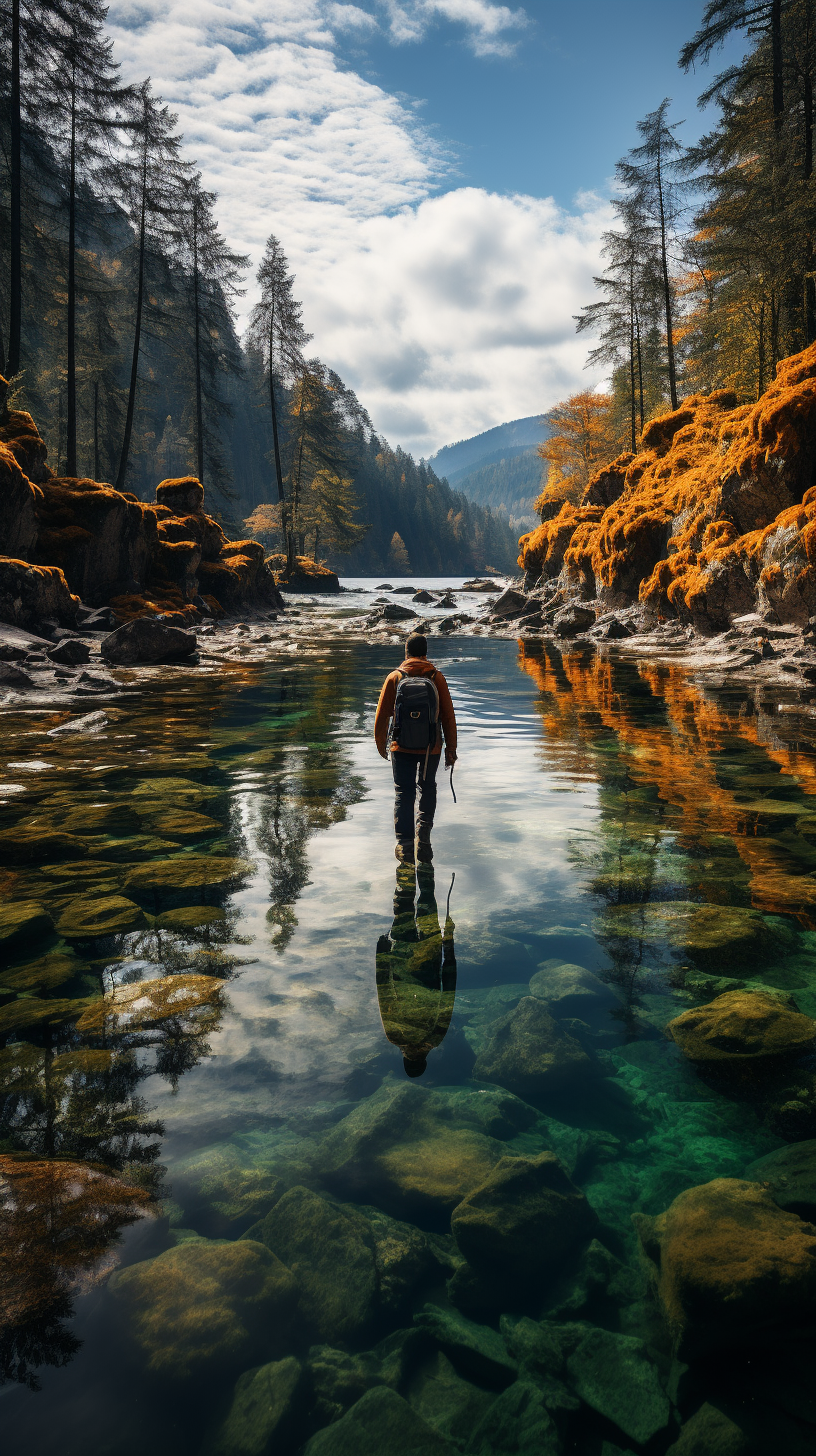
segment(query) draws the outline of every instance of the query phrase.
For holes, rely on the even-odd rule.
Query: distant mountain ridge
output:
[[[470,438],[441,448],[428,462],[438,475],[446,477],[451,485],[475,503],[506,513],[514,527],[524,531],[539,524],[531,505],[540,491],[542,464],[537,453],[537,446],[548,434],[538,415],[505,423]]]

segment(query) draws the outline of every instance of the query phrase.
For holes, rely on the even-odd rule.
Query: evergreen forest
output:
[[[603,273],[595,279],[597,294],[575,321],[592,341],[587,364],[608,368],[609,393],[582,391],[559,403],[545,417],[551,433],[539,451],[545,462],[543,489],[535,505],[548,518],[567,500],[577,504],[593,471],[623,452],[637,452],[645,423],[694,395],[728,390],[735,404],[755,402],[773,380],[778,362],[816,341],[816,179],[814,175],[814,76],[816,72],[816,4],[811,0],[709,0],[698,30],[682,48],[678,64],[701,77],[700,106],[713,108],[713,124],[694,145],[684,145],[682,124],[667,97],[637,124],[636,144],[617,165],[616,226],[604,235]],[[718,71],[716,61],[724,41],[742,38],[746,49],[741,61]]]
[[[148,501],[160,480],[194,473],[204,485],[210,507],[234,535],[251,531],[289,560],[309,555],[348,572],[452,572],[511,569],[518,536],[505,515],[471,502],[426,465],[378,437],[364,408],[334,372],[308,353],[309,338],[277,231],[285,231],[285,216],[275,222],[258,275],[261,297],[244,338],[237,334],[234,303],[247,286],[248,260],[232,252],[218,228],[216,196],[207,190],[170,112],[148,83],[123,85],[105,26],[107,9],[99,0],[12,0],[2,9],[3,178],[0,217],[0,371],[9,379],[14,406],[31,412],[47,444],[49,465],[56,475],[105,481]]]

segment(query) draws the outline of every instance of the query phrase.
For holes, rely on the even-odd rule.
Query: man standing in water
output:
[[[391,934],[378,938],[376,959],[376,983],[380,1014],[386,1036],[402,1052],[404,1069],[409,1078],[421,1076],[426,1069],[428,1055],[441,1044],[449,1028],[455,999],[457,976],[454,943],[454,925],[448,909],[442,931],[435,896],[434,873],[432,865],[419,876],[419,897],[415,905],[415,877],[398,868]]]
[[[377,749],[384,759],[390,752],[395,788],[395,811],[396,857],[402,864],[429,863],[434,858],[430,840],[437,799],[436,777],[441,754],[441,736],[444,732],[446,767],[456,763],[457,731],[453,705],[445,678],[427,659],[427,639],[418,633],[407,639],[405,661],[384,681],[376,712],[374,732]],[[414,823],[417,782],[420,789],[418,812]]]

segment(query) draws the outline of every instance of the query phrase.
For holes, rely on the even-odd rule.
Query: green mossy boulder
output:
[[[328,1343],[355,1335],[371,1321],[377,1297],[377,1279],[372,1237],[369,1224],[354,1208],[333,1203],[304,1187],[293,1187],[281,1198],[262,1222],[259,1237],[296,1276],[301,1287],[300,1314],[312,1337],[318,1341]]]
[[[307,1363],[307,1372],[311,1394],[311,1405],[316,1422],[322,1425],[336,1420],[368,1390],[380,1384],[397,1390],[405,1383],[410,1369],[415,1365],[417,1352],[423,1341],[418,1331],[411,1328],[394,1331],[370,1351],[351,1353],[325,1345],[311,1346]]]
[[[511,1093],[494,1087],[475,1089],[463,1087],[429,1090],[425,1097],[429,1115],[443,1123],[449,1122],[461,1127],[468,1127],[492,1138],[508,1140],[532,1127],[540,1116],[538,1111]]]
[[[678,952],[703,968],[721,973],[731,966],[742,968],[749,961],[753,962],[778,949],[775,933],[758,910],[727,905],[672,901],[660,903],[627,904],[607,907],[597,925],[598,937],[605,943],[645,943],[658,949],[664,946],[676,956]]]
[[[567,1368],[574,1391],[590,1407],[613,1422],[624,1435],[642,1446],[669,1423],[671,1407],[657,1368],[648,1357],[640,1339],[595,1327],[590,1329],[567,1360]]]
[[[586,1325],[577,1323],[559,1324],[535,1321],[531,1318],[503,1315],[500,1320],[500,1330],[510,1353],[518,1363],[522,1380],[529,1379],[544,1393],[546,1405],[550,1412],[572,1412],[579,1409],[580,1402],[565,1382],[567,1356],[579,1343],[586,1331]]]
[[[780,1334],[787,1338],[812,1324],[816,1285],[816,1226],[779,1207],[767,1189],[745,1180],[721,1178],[682,1192],[665,1212],[653,1219],[639,1213],[632,1216],[647,1266],[673,1338],[676,1356],[690,1361],[723,1350],[767,1341]]]
[[[448,1441],[423,1420],[399,1394],[384,1385],[369,1390],[340,1420],[314,1435],[305,1448],[305,1456],[453,1456],[459,1448]]]
[[[474,1079],[498,1083],[524,1099],[535,1101],[548,1093],[559,1090],[592,1072],[593,1064],[577,1042],[559,1026],[540,1001],[532,997],[525,997],[514,1010],[498,1021],[489,1040],[473,1066]]]
[[[394,1219],[373,1206],[361,1206],[358,1211],[368,1224],[372,1239],[377,1283],[377,1302],[381,1311],[395,1313],[406,1305],[419,1287],[442,1268],[435,1244],[415,1225]]]
[[[414,1317],[414,1325],[445,1354],[462,1377],[500,1390],[512,1383],[518,1372],[517,1363],[510,1354],[502,1335],[490,1327],[470,1320],[453,1310],[445,1310],[433,1304],[427,1304]]]
[[[0,959],[6,958],[40,941],[53,930],[53,921],[47,910],[36,901],[17,901],[0,905]]]
[[[130,932],[144,928],[147,923],[144,913],[137,904],[123,896],[110,896],[96,899],[82,897],[72,902],[63,912],[57,924],[58,933],[65,939],[83,941],[105,936]]]
[[[244,859],[186,854],[180,854],[171,859],[150,861],[131,870],[126,877],[125,885],[128,890],[135,893],[185,893],[198,890],[224,887],[248,874],[253,867]]]
[[[187,930],[196,929],[210,925],[226,922],[226,913],[221,907],[201,905],[180,907],[162,912],[155,918],[155,928],[182,933]]]
[[[62,827],[66,832],[80,834],[103,834],[115,837],[138,833],[141,828],[141,819],[133,808],[126,804],[114,803],[110,804],[87,805],[73,810],[63,822]]]
[[[298,1360],[291,1357],[244,1372],[237,1381],[230,1411],[221,1426],[205,1440],[199,1456],[272,1456],[289,1443],[305,1403],[303,1368]]]
[[[749,1443],[742,1429],[724,1412],[706,1401],[683,1426],[677,1441],[670,1446],[665,1456],[747,1456]]]
[[[87,845],[81,836],[48,830],[43,825],[33,824],[5,830],[0,837],[0,864],[15,866],[34,862],[43,864],[55,861],[80,859],[87,851]]]
[[[235,1237],[248,1231],[262,1219],[286,1189],[282,1180],[264,1168],[254,1166],[245,1154],[229,1142],[200,1149],[173,1163],[170,1172],[174,1197],[183,1208],[185,1221],[210,1238]]]
[[[169,809],[151,818],[152,827],[161,835],[169,839],[182,840],[196,840],[208,837],[222,830],[224,826],[217,820],[189,809]]]
[[[744,1171],[745,1178],[760,1184],[769,1192],[778,1206],[798,1215],[805,1220],[816,1222],[816,1138],[781,1148],[751,1163]]]
[[[298,1293],[296,1277],[262,1244],[242,1240],[235,1242],[188,1242],[113,1274],[108,1286],[121,1307],[132,1337],[141,1350],[148,1369],[174,1382],[208,1374],[222,1378],[226,1371],[246,1366],[266,1354],[282,1353],[292,1342],[292,1327]]]
[[[529,982],[530,994],[544,1003],[550,1014],[557,1018],[579,1018],[590,1024],[606,1017],[613,1011],[620,1008],[621,1002],[608,985],[592,972],[577,964],[544,962]]]
[[[15,993],[39,991],[50,991],[88,969],[87,963],[70,954],[51,953],[12,968],[6,968],[0,972],[0,990]]]
[[[405,1395],[413,1410],[440,1434],[460,1446],[465,1445],[497,1397],[495,1392],[486,1391],[459,1376],[447,1356],[437,1349],[428,1361],[424,1362],[412,1378]]]
[[[801,1055],[811,1050],[816,1040],[816,1021],[788,1008],[774,995],[746,990],[727,992],[706,1005],[688,1010],[667,1024],[666,1033],[691,1061],[709,1065],[720,1071]]]
[[[466,1448],[469,1456],[515,1456],[525,1452],[530,1456],[561,1456],[562,1449],[556,1426],[547,1408],[545,1393],[534,1383],[519,1379],[502,1393],[493,1403],[471,1435]]]
[[[451,1228],[458,1247],[473,1269],[505,1284],[507,1292],[523,1289],[527,1293],[553,1275],[593,1234],[599,1220],[582,1192],[576,1188],[553,1153],[544,1152],[534,1158],[504,1156],[492,1170],[488,1178],[452,1211]]]
[[[0,1008],[0,1037],[4,1037],[21,1030],[41,1026],[57,1026],[80,1018],[85,1011],[99,999],[95,997],[79,998],[54,998],[42,999],[26,994]]]

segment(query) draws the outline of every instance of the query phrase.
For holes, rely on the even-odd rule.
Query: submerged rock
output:
[[[582,966],[566,962],[555,964],[546,961],[530,980],[530,992],[535,998],[544,1002],[551,1014],[557,1017],[575,1017],[585,1020],[606,1014],[620,1007],[619,997],[596,975]]]
[[[319,1432],[307,1443],[304,1456],[390,1456],[453,1456],[458,1449],[423,1420],[399,1394],[385,1386],[379,1386],[370,1390],[338,1421]]]
[[[538,1456],[560,1456],[562,1449],[556,1426],[547,1408],[545,1392],[531,1382],[518,1380],[497,1397],[474,1431],[467,1445],[468,1456],[507,1456],[513,1453],[531,1452]]]
[[[706,1401],[682,1427],[678,1440],[670,1446],[665,1456],[747,1456],[749,1444],[743,1431],[721,1410]]]
[[[228,857],[180,854],[172,859],[152,861],[136,867],[128,873],[125,883],[128,889],[137,893],[152,891],[161,893],[176,894],[223,886],[248,874],[252,867],[247,861]]]
[[[460,1374],[501,1390],[515,1379],[518,1367],[516,1362],[509,1353],[503,1337],[488,1326],[476,1323],[453,1311],[444,1310],[433,1304],[426,1304],[423,1310],[414,1316],[414,1325],[433,1341],[446,1354]]]
[[[495,1393],[483,1390],[460,1376],[444,1353],[438,1349],[429,1361],[418,1370],[407,1390],[407,1398],[413,1410],[443,1436],[460,1446],[467,1442],[496,1399]]]
[[[195,634],[150,617],[138,617],[122,626],[103,639],[100,648],[102,657],[111,665],[128,666],[143,663],[158,663],[175,661],[188,657],[196,651],[197,641]]]
[[[147,923],[144,913],[134,902],[122,896],[115,895],[96,899],[81,898],[74,901],[63,912],[57,925],[57,930],[66,940],[88,940],[109,935],[129,932],[143,928]]]
[[[816,1040],[816,1021],[787,1008],[774,995],[747,991],[728,991],[707,1005],[686,1011],[667,1025],[666,1033],[691,1061],[711,1064],[721,1069],[802,1054],[810,1050]]]
[[[197,1241],[186,1243],[115,1273],[107,1285],[121,1306],[132,1337],[142,1350],[148,1369],[174,1381],[207,1374],[222,1375],[226,1369],[245,1366],[264,1354],[285,1349],[291,1342],[290,1328],[297,1300],[297,1282],[293,1274],[264,1245],[245,1240],[231,1243]]]
[[[536,1157],[503,1157],[483,1184],[468,1195],[452,1212],[451,1228],[459,1248],[472,1267],[509,1286],[529,1290],[557,1269],[568,1255],[589,1239],[597,1224],[597,1217],[581,1191],[574,1186],[554,1154],[545,1152]]]
[[[478,1057],[473,1069],[474,1078],[498,1083],[524,1098],[534,1100],[552,1089],[561,1087],[592,1069],[591,1060],[575,1040],[561,1029],[549,1014],[543,1004],[533,997],[526,997],[516,1008],[497,1023],[490,1039]]]
[[[306,1187],[294,1187],[288,1191],[265,1217],[261,1226],[260,1238],[293,1272],[301,1286],[300,1313],[314,1339],[329,1343],[356,1333],[371,1320],[376,1299],[377,1283],[372,1235],[367,1221],[351,1207],[336,1205]]]
[[[816,1140],[811,1139],[772,1152],[750,1164],[744,1171],[745,1178],[759,1183],[768,1190],[774,1200],[780,1207],[798,1215],[805,1220],[816,1221]]]
[[[601,941],[644,941],[657,947],[665,944],[669,949],[719,973],[726,966],[744,966],[747,957],[755,961],[775,949],[774,933],[758,910],[728,905],[709,905],[680,901],[607,906],[598,927]]]
[[[0,958],[16,952],[22,947],[33,945],[54,929],[51,916],[43,906],[35,901],[18,901],[0,905]]]
[[[201,1450],[201,1456],[268,1456],[288,1442],[305,1399],[303,1368],[298,1360],[291,1357],[244,1372],[237,1381],[230,1411],[220,1427],[208,1436]]]
[[[734,1179],[718,1179],[679,1194],[668,1210],[654,1219],[638,1213],[632,1218],[680,1359],[695,1359],[721,1349],[752,1344],[782,1331],[787,1338],[811,1321],[816,1288],[816,1227],[779,1207],[769,1192],[755,1183]]]
[[[668,1424],[671,1407],[657,1369],[647,1355],[643,1343],[638,1339],[599,1328],[592,1328],[567,1360],[567,1369],[575,1391],[586,1404],[611,1421],[627,1436],[639,1444],[644,1444]]]

